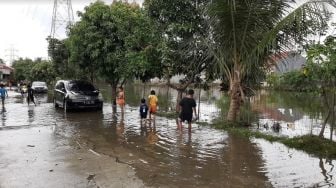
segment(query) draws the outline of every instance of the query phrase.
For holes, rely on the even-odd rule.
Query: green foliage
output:
[[[32,68],[35,64],[36,63],[32,60],[27,58],[25,59],[24,59],[21,58],[15,61],[14,60],[12,67],[13,67],[15,71],[14,72],[14,76],[15,80],[19,81],[22,80],[26,80],[30,79],[30,72]]]
[[[207,60],[206,47],[202,41],[209,34],[207,28],[206,20],[207,18],[204,14],[204,9],[207,3],[205,0],[176,0],[172,1],[160,0],[145,0],[144,5],[145,9],[150,17],[154,22],[161,34],[162,40],[160,47],[160,51],[162,55],[162,60],[165,76],[169,78],[175,75],[184,75],[187,77],[179,82],[182,83],[194,82],[195,77],[211,64],[208,58]]]
[[[64,77],[69,77],[74,76],[73,73],[73,71],[69,70],[69,66],[68,64],[70,53],[66,45],[66,43],[67,39],[63,40],[57,40],[59,39],[52,38],[48,37],[50,38],[47,38],[48,44],[48,54],[51,59],[55,73],[58,75],[62,75]]]
[[[331,15],[324,6],[316,2],[308,1],[296,8],[291,7],[292,1],[275,0],[257,1],[240,1],[232,0],[228,1],[218,0],[214,0],[210,2],[209,13],[213,30],[212,36],[214,41],[209,41],[210,55],[214,57],[216,64],[214,68],[223,79],[228,81],[230,85],[231,106],[227,118],[234,122],[240,109],[240,102],[245,96],[244,90],[254,88],[265,78],[265,64],[268,60],[270,55],[278,51],[282,51],[289,50],[291,46],[299,44],[303,45],[308,40],[308,36],[326,30],[325,26]]]
[[[156,49],[157,37],[149,20],[139,6],[118,1],[113,2],[111,6],[105,5],[102,1],[98,1],[85,8],[85,13],[79,13],[80,19],[70,30],[69,38],[70,42],[71,61],[76,63],[89,74],[97,74],[111,84],[116,85],[123,80],[136,77],[146,80],[151,77],[160,75],[160,65]]]
[[[314,82],[311,77],[307,77],[302,70],[294,70],[296,71],[292,71],[279,75],[274,73],[267,76],[267,82],[271,88],[278,90],[297,91],[313,91],[315,90],[314,86],[315,87],[312,83]]]
[[[31,82],[34,81],[44,81],[48,83],[52,83],[55,79],[56,74],[53,66],[51,62],[45,61],[40,59],[32,60],[27,58],[25,59],[20,58],[19,60],[14,61],[13,66],[14,70],[15,69],[14,73],[14,77],[16,81],[26,80]]]
[[[29,77],[31,81],[44,81],[50,84],[54,82],[56,75],[55,70],[52,63],[47,61],[39,61],[38,63],[37,61],[30,71],[30,75]]]
[[[306,76],[313,80],[314,84],[313,85],[315,90],[328,89],[326,88],[333,89],[336,87],[336,36],[330,36],[325,39],[324,44],[318,44],[312,45],[309,49],[307,53],[308,57],[308,63],[306,67]]]

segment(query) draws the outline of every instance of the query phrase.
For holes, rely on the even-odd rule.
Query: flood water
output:
[[[53,135],[62,135],[61,139],[66,139],[71,143],[78,142],[101,154],[109,155],[115,157],[121,162],[129,165],[134,168],[136,174],[147,186],[160,187],[334,187],[336,173],[333,165],[335,161],[312,156],[300,151],[295,150],[278,143],[271,143],[262,139],[251,139],[236,137],[224,131],[214,129],[208,126],[194,124],[190,135],[186,128],[181,132],[177,128],[175,120],[162,117],[158,117],[148,125],[146,129],[141,129],[138,111],[139,102],[143,95],[147,96],[153,88],[159,95],[160,111],[166,111],[174,108],[174,103],[176,95],[175,91],[164,87],[146,87],[143,94],[143,87],[127,86],[126,91],[126,107],[123,115],[118,108],[117,114],[113,114],[108,96],[109,88],[101,88],[107,101],[102,112],[84,111],[76,111],[65,113],[60,109],[55,109],[47,95],[38,96],[39,105],[28,107],[19,97],[10,97],[6,102],[6,108],[1,111],[2,124],[0,126],[0,132],[19,129],[30,129],[34,127],[51,127]],[[255,119],[256,114],[248,114],[247,118],[253,123],[259,122],[266,123],[280,122],[283,127],[280,133],[273,133],[265,128],[261,130],[276,134],[282,134],[291,136],[313,132],[318,132],[319,116],[321,111],[314,109],[309,111],[309,107],[302,105],[310,105],[314,107],[312,103],[303,103],[298,102],[294,105],[290,100],[297,101],[305,101],[308,96],[295,96],[294,100],[288,93],[263,93],[259,97],[254,98],[250,108],[256,112],[259,119]],[[200,121],[209,122],[221,116],[224,110],[222,108],[225,98],[217,88],[213,88],[209,91],[201,91]],[[198,90],[195,96],[198,100]],[[10,93],[11,96],[16,94]]]

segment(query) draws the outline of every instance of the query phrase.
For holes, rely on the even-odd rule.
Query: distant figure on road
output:
[[[158,101],[157,95],[156,97],[155,92],[154,90],[151,90],[151,92],[149,96],[148,95],[149,111],[149,119],[152,119],[152,116],[156,116],[155,115],[157,111]]]
[[[146,100],[145,99],[141,99],[141,103],[139,111],[140,111],[141,125],[142,128],[144,121],[146,124],[146,120],[148,112],[148,107],[146,103]]]
[[[8,93],[6,89],[5,89],[3,84],[0,84],[0,94],[2,103],[2,107],[4,107],[5,99],[7,96],[8,98]]]
[[[30,84],[28,85],[27,96],[27,102],[29,106],[30,102],[31,101],[36,107],[36,104],[34,100],[34,90],[32,89]]]
[[[122,86],[120,86],[119,89],[117,96],[117,103],[120,107],[121,109],[122,114],[124,109],[125,103],[125,97],[124,90]]]
[[[188,123],[188,129],[190,133],[191,131],[191,123],[193,115],[193,111],[196,118],[197,117],[196,112],[196,102],[193,97],[194,93],[194,90],[190,89],[189,91],[188,89],[188,95],[181,100],[179,104],[180,109],[180,113],[178,121],[178,127],[181,131],[182,129],[182,122],[187,121]]]

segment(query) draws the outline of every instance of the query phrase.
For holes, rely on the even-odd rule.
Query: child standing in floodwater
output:
[[[158,99],[156,95],[155,96],[155,91],[153,90],[151,90],[151,92],[148,98],[149,104],[149,119],[152,119],[152,115],[153,116],[156,114],[158,105]]]
[[[145,122],[147,117],[148,111],[148,107],[146,103],[146,100],[145,99],[141,99],[140,112],[141,121],[141,125],[142,127],[144,120]]]

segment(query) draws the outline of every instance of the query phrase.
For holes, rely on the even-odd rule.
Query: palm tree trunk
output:
[[[241,102],[240,84],[240,82],[236,80],[233,80],[232,82],[230,94],[230,105],[227,117],[228,122],[229,121],[236,121],[238,114],[240,110]]]

